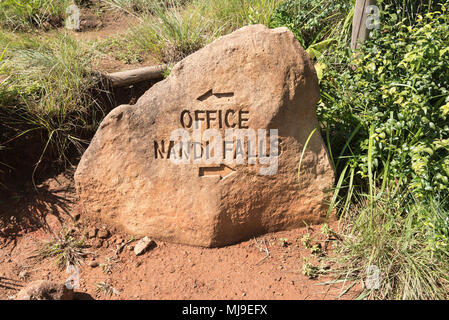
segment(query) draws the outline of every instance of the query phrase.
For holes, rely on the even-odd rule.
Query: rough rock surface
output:
[[[16,296],[16,300],[73,300],[73,291],[68,289],[64,284],[60,284],[53,282],[45,280],[38,280],[32,282],[22,289]]]
[[[142,255],[144,253],[149,249],[156,246],[156,244],[154,241],[147,237],[144,237],[137,242],[134,248],[134,252],[136,256]]]
[[[155,85],[142,96],[135,105],[123,105],[116,108],[104,119],[80,162],[75,175],[76,187],[83,205],[89,215],[137,236],[149,236],[155,239],[208,247],[229,245],[262,233],[284,230],[320,222],[327,209],[328,189],[333,185],[334,175],[328,154],[318,131],[311,137],[302,161],[300,186],[298,182],[298,163],[307,138],[318,124],[314,110],[319,97],[318,81],[311,59],[286,27],[271,30],[261,25],[255,25],[242,28],[217,40],[175,65],[169,77]],[[192,134],[193,128],[189,120],[201,121],[203,133],[207,127],[219,129],[222,134],[228,128],[278,129],[279,141],[278,171],[272,175],[260,175],[260,169],[268,166],[260,163],[237,165],[174,164],[168,157],[170,148],[169,141],[173,130],[183,128]]]

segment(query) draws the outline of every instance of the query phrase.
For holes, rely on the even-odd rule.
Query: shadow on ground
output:
[[[25,186],[22,190],[0,195],[0,237],[7,241],[14,241],[24,233],[41,229],[45,231],[51,231],[47,221],[48,215],[52,215],[62,223],[62,214],[66,214],[71,217],[70,210],[71,206],[75,201],[73,194],[74,187],[71,177],[73,170],[69,170],[35,187],[31,185]]]

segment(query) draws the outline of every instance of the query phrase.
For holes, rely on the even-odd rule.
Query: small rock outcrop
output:
[[[20,291],[16,296],[16,300],[73,300],[73,290],[68,289],[64,284],[60,284],[55,282],[44,280],[38,280],[32,282],[22,289]]]

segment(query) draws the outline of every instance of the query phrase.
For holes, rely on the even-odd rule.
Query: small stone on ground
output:
[[[156,244],[155,242],[146,236],[138,241],[134,248],[134,253],[138,256],[146,252],[150,247],[154,247]]]

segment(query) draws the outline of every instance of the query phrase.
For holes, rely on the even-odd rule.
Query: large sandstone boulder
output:
[[[311,59],[286,27],[271,30],[260,24],[242,28],[217,40],[175,65],[169,77],[155,85],[142,96],[135,105],[123,105],[116,108],[104,119],[89,147],[83,156],[75,174],[76,187],[83,205],[88,214],[136,236],[148,236],[157,239],[207,247],[228,245],[263,233],[299,227],[307,223],[318,223],[326,212],[329,188],[333,185],[334,173],[319,131],[315,131],[307,146],[301,165],[301,181],[298,185],[298,165],[306,140],[317,125],[315,107],[320,95],[317,77]],[[239,129],[252,139],[236,140],[220,149],[217,132],[225,137],[230,129]],[[181,145],[173,134],[175,129],[177,134],[187,133],[191,138],[203,134],[202,146],[186,140]],[[214,138],[207,140],[207,129]],[[257,148],[253,138],[257,134]],[[216,162],[209,163],[212,156]]]

